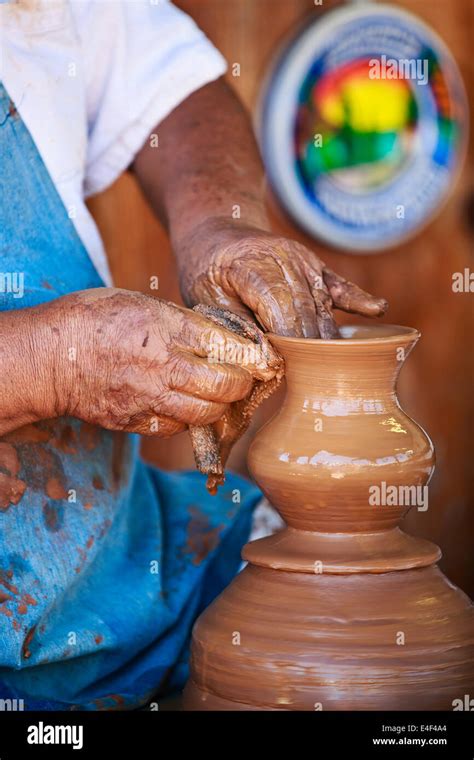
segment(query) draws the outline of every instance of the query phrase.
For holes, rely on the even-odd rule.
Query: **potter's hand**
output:
[[[382,315],[388,309],[385,299],[376,298],[330,270],[316,254],[301,244],[259,229],[220,219],[203,223],[180,245],[185,247],[184,255],[180,255],[182,291],[186,304],[204,303],[210,305],[218,305],[242,316],[254,315],[264,329],[287,336],[335,338],[338,334],[332,311],[336,308],[370,317]]]
[[[103,288],[74,293],[34,309],[23,310],[23,319],[35,326],[34,354],[38,361],[33,382],[41,382],[46,392],[36,395],[35,419],[69,415],[109,429],[167,436],[185,429],[187,424],[202,425],[214,422],[222,416],[228,404],[243,398],[250,392],[255,379],[268,380],[275,374],[270,364],[278,359],[271,348],[269,353],[256,352],[252,342],[213,323],[200,314],[161,300],[119,289]]]

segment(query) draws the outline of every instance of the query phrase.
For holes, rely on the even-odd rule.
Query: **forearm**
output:
[[[211,218],[242,219],[242,225],[269,228],[264,201],[264,180],[263,169],[249,118],[238,99],[223,80],[218,80],[193,93],[156,128],[160,147],[154,148],[147,143],[138,154],[134,163],[134,169],[143,188],[154,209],[165,219],[178,260],[187,247],[183,243],[202,222]]]
[[[53,324],[48,324],[44,318],[45,306],[14,311],[0,312],[0,436],[26,424],[57,415],[60,411],[59,397],[52,370],[56,352],[56,360],[60,361],[58,346],[60,339],[59,330],[55,333]]]

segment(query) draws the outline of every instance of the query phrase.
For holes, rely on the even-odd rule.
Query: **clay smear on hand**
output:
[[[196,465],[199,471],[207,475],[207,488],[211,494],[215,494],[219,485],[225,482],[224,467],[232,447],[248,427],[253,414],[260,404],[273,393],[282,380],[284,372],[283,360],[275,354],[275,350],[259,328],[248,320],[231,312],[215,307],[200,304],[194,307],[194,311],[198,312],[216,324],[229,330],[255,344],[261,353],[262,357],[275,372],[274,377],[267,381],[256,379],[247,398],[231,404],[220,420],[212,425],[198,426],[189,426]]]

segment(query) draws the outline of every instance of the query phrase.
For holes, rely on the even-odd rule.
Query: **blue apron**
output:
[[[230,581],[240,564],[240,549],[249,536],[252,511],[261,496],[257,488],[237,476],[228,475],[225,487],[213,498],[206,493],[204,477],[195,472],[164,473],[140,461],[137,436],[107,431],[71,418],[61,418],[23,427],[0,439],[0,477],[15,479],[10,502],[0,502],[0,699],[24,699],[25,709],[127,709],[179,690],[186,679],[190,631],[195,618]],[[103,285],[72,223],[24,123],[0,83],[1,170],[0,174],[1,310],[31,307],[71,292]],[[18,286],[24,276],[24,293]]]

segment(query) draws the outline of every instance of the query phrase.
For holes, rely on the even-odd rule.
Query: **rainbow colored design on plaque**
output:
[[[417,128],[418,108],[411,80],[403,78],[371,78],[370,74],[374,59],[366,57],[349,62],[338,68],[318,76],[317,70],[309,73],[301,88],[295,130],[295,154],[302,179],[308,190],[319,175],[331,173],[333,180],[347,189],[360,190],[372,189],[390,180],[410,157]],[[459,130],[443,74],[433,51],[425,51],[423,60],[427,61],[428,76],[426,86],[430,89],[436,104],[438,128],[438,142],[433,158],[440,165],[447,165],[454,154]]]
[[[267,171],[273,190],[286,210],[310,235],[348,251],[377,252],[406,240],[431,219],[448,195],[462,163],[465,151],[468,119],[467,100],[456,62],[440,38],[418,18],[393,6],[376,3],[357,3],[314,14],[314,19],[302,27],[279,56],[267,81],[262,102],[260,140]]]

